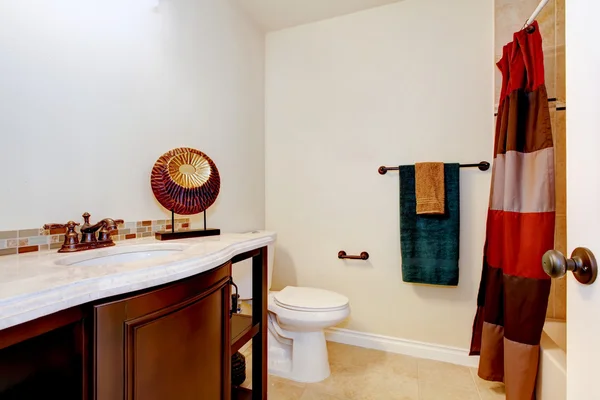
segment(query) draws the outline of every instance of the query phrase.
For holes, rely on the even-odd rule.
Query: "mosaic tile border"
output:
[[[37,229],[24,229],[8,231],[0,231],[0,256],[20,254],[39,251],[59,249],[63,245],[66,228],[59,229],[45,230],[42,227]],[[126,222],[118,226],[118,230],[112,232],[112,237],[114,241],[121,241],[149,237],[154,236],[154,233],[158,231],[170,230],[172,227],[171,220],[145,220],[143,221]],[[175,220],[175,231],[182,231],[190,229],[190,218],[180,218]],[[79,233],[79,226],[77,230]]]

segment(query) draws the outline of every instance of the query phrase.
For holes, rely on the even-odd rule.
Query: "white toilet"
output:
[[[324,330],[340,323],[350,315],[349,298],[334,292],[314,288],[289,286],[278,292],[270,292],[268,299],[268,364],[269,374],[300,382],[310,383],[322,381],[330,375],[330,371]],[[251,262],[245,261],[233,266],[233,279],[238,286],[241,300],[251,300]],[[268,247],[268,285],[270,290],[273,266],[274,244]]]

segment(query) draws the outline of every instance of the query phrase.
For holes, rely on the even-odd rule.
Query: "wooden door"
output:
[[[230,398],[230,341],[229,320],[230,288],[229,284],[230,268],[229,263],[210,272],[127,298],[96,306],[94,311],[96,324],[94,341],[95,365],[95,400],[165,400],[169,399],[186,400],[218,400]]]
[[[579,0],[566,0],[566,82],[568,106],[567,119],[567,222],[569,254],[575,247],[586,247],[595,253],[596,259],[600,258],[600,235],[597,230],[600,223],[600,208],[599,204],[600,186],[600,82],[600,48],[598,44],[600,29],[597,19],[600,12],[599,1]],[[600,346],[600,280],[589,286],[580,285],[569,272],[567,290],[567,400],[600,400],[600,386],[596,385],[598,377]]]

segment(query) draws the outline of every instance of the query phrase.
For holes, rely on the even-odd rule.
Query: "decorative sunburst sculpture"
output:
[[[189,148],[176,148],[166,153],[158,159],[152,170],[151,179],[151,184],[154,195],[161,205],[174,213],[184,215],[196,214],[205,210],[215,202],[220,190],[220,176],[217,168],[213,161],[205,154],[195,149]]]

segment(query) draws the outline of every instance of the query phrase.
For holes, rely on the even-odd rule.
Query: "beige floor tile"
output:
[[[363,366],[334,364],[332,367],[332,373],[330,377],[322,382],[306,386],[310,389],[348,400],[374,400],[378,399],[395,400],[418,400],[418,380],[414,377],[408,376],[402,373],[398,374],[394,373],[392,367],[381,364],[377,365],[373,364]]]
[[[269,384],[274,383],[283,383],[302,388],[306,388],[307,384],[293,381],[289,380],[279,377],[271,375],[269,375],[268,378],[268,382]]]
[[[396,354],[385,353],[387,357],[378,363],[372,363],[368,365],[368,373],[367,377],[366,390],[371,392],[374,396],[365,398],[382,399],[401,399],[405,400],[414,399],[418,399],[418,359]]]
[[[305,389],[283,383],[277,383],[269,386],[268,395],[270,400],[300,400],[303,394]]]
[[[414,378],[418,378],[418,359],[411,357],[402,355],[394,354],[389,354],[389,355],[385,362],[382,366],[385,370],[381,372],[389,374],[391,372],[395,376],[401,375],[405,377]]]
[[[312,384],[302,384],[270,376],[268,382],[269,399],[274,400],[453,400],[505,400],[503,384],[486,382],[476,376],[476,370],[440,362],[420,359],[350,346],[328,343],[332,375],[323,382]],[[251,354],[247,359],[247,379],[243,386],[251,388]]]
[[[363,366],[331,364],[332,373],[327,379],[321,382],[313,384],[309,384],[307,387],[317,391],[325,393],[345,399],[350,400],[360,399],[365,387],[367,383],[367,369]]]
[[[434,386],[446,386],[452,388],[458,388],[468,390],[476,389],[475,383],[471,375],[469,368],[452,364],[430,360],[418,359],[418,375],[420,383],[431,383],[436,385]]]
[[[350,365],[366,367],[370,370],[374,368],[380,369],[379,373],[388,374],[392,372],[396,375],[401,375],[407,377],[417,378],[417,359],[412,357],[391,353],[369,349],[329,342],[328,347],[330,365],[339,365],[346,366]]]
[[[482,400],[503,400],[506,398],[505,393],[505,388],[503,383],[499,382],[492,382],[486,381],[480,378],[477,374],[477,369],[471,368],[471,373],[478,389],[480,396]]]
[[[300,400],[304,393],[305,389],[305,385],[275,377],[269,376],[268,383],[268,395],[270,400]]]
[[[343,399],[335,396],[309,388],[307,388],[304,393],[300,399],[301,400],[345,400]]]
[[[371,373],[371,377],[365,389],[367,393],[361,398],[372,400],[384,399],[395,400],[419,400],[419,383],[418,379],[399,375],[396,375],[392,370],[387,370],[387,373]]]
[[[482,400],[505,400],[506,398],[504,387],[500,388],[502,389],[480,389],[479,392],[481,399]]]
[[[453,387],[443,384],[439,384],[427,381],[419,381],[419,387],[420,395],[419,400],[481,400],[477,389],[473,384],[473,388]]]

